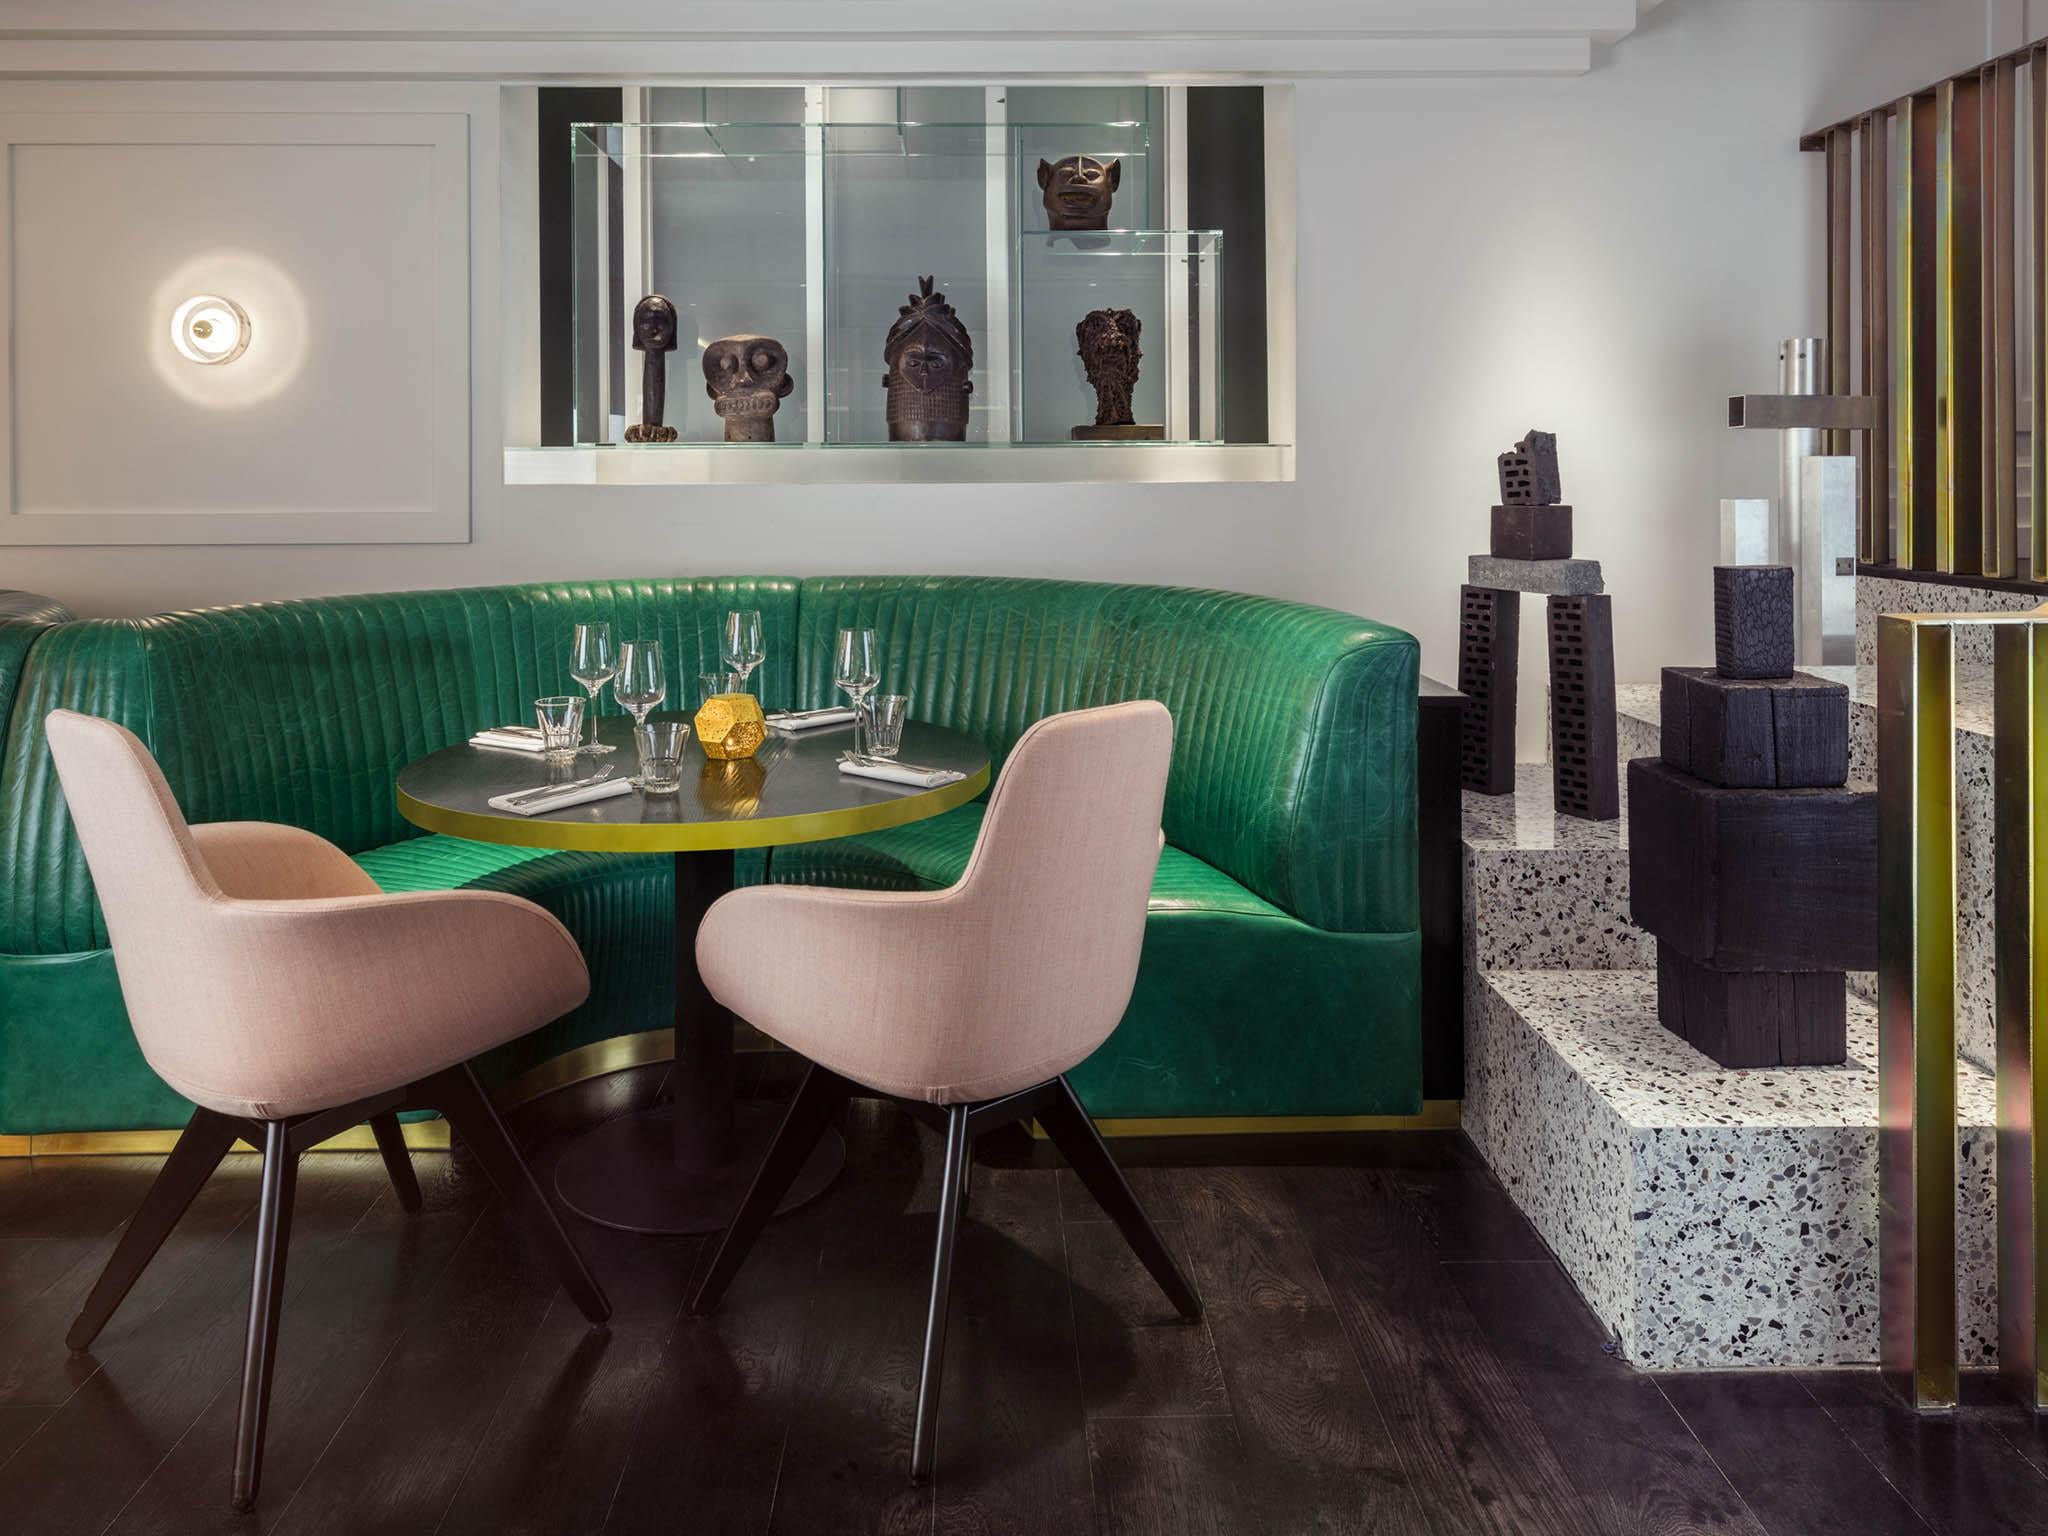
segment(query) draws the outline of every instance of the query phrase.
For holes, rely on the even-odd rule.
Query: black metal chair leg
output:
[[[949,1106],[947,1142],[943,1169],[926,1336],[920,1374],[911,1468],[912,1481],[921,1482],[930,1477],[934,1459],[953,1255],[967,1180],[966,1167],[971,1157],[972,1139],[968,1132],[969,1105]]]
[[[77,1352],[89,1348],[234,1142],[242,1126],[215,1111],[196,1109],[123,1235],[66,1336],[67,1347]]]
[[[1178,1311],[1191,1322],[1201,1317],[1200,1300],[1170,1255],[1078,1098],[1062,1075],[1054,1099],[1038,1112],[1039,1122],[1079,1178],[1120,1231]]]
[[[292,1150],[288,1123],[280,1121],[264,1122],[263,1165],[246,1346],[239,1404],[231,1499],[234,1508],[242,1512],[252,1508],[258,1492],[296,1182],[297,1154]]]
[[[556,1209],[536,1180],[472,1069],[465,1062],[413,1086],[412,1093],[418,1102],[439,1109],[476,1157],[502,1198],[520,1214],[549,1256],[565,1289],[591,1324],[604,1323],[612,1313],[608,1299],[565,1230]]]
[[[689,1300],[689,1311],[700,1315],[716,1305],[806,1162],[835,1111],[851,1092],[851,1084],[836,1074],[814,1064],[809,1067],[754,1178],[707,1271]]]
[[[396,1112],[387,1112],[373,1117],[369,1122],[384,1164],[402,1209],[408,1213],[418,1213],[422,1208],[422,1197]]]

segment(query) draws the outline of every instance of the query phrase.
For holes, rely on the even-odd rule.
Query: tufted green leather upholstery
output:
[[[585,1042],[667,1023],[672,957],[667,860],[506,849],[421,834],[397,816],[391,785],[401,765],[488,724],[524,718],[536,694],[565,687],[570,627],[588,615],[610,616],[617,638],[662,638],[679,697],[715,662],[723,612],[741,604],[763,609],[770,659],[757,677],[768,704],[829,702],[835,631],[857,621],[881,630],[886,688],[911,693],[915,714],[975,733],[999,759],[1033,720],[1059,710],[1129,698],[1160,697],[1177,719],[1163,855],[1137,993],[1126,1022],[1076,1080],[1098,1115],[1401,1113],[1420,1107],[1414,752],[1416,643],[1401,632],[1325,610],[1218,592],[991,578],[716,578],[548,585],[313,600],[116,621],[69,622],[54,604],[0,593],[0,748],[0,1133],[176,1124],[184,1112],[142,1063],[129,1035],[100,917],[39,727],[49,709],[68,706],[123,721],[150,743],[193,820],[266,819],[308,826],[352,853],[387,890],[473,886],[528,895],[565,920],[591,960],[593,996],[579,1012],[515,1044],[486,1065],[500,1077]],[[949,884],[963,866],[981,816],[976,804],[945,817],[864,837],[741,856],[741,877],[906,888]]]

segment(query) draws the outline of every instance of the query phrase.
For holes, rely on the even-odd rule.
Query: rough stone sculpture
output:
[[[666,354],[677,347],[677,312],[671,300],[660,294],[648,294],[634,307],[632,348],[643,352],[642,421],[627,428],[624,439],[630,443],[667,443],[677,441],[677,429],[664,425]]]
[[[1076,426],[1069,434],[1075,440],[1155,440],[1164,438],[1163,424],[1136,424],[1131,405],[1142,358],[1140,346],[1141,323],[1130,309],[1103,309],[1090,312],[1076,326],[1078,348],[1084,372],[1098,399],[1094,426]]]
[[[1556,505],[1562,500],[1555,434],[1531,429],[1509,452],[1498,455],[1502,503],[1508,505]]]
[[[1055,162],[1040,161],[1036,172],[1050,231],[1106,231],[1113,197],[1120,184],[1120,160],[1105,161],[1084,155],[1074,155]]]
[[[1494,556],[1523,560],[1569,559],[1572,551],[1572,508],[1562,504],[1555,435],[1532,429],[1509,451],[1497,456],[1501,501],[1493,510],[1490,550]]]
[[[774,418],[780,404],[794,389],[787,350],[780,341],[764,336],[748,334],[724,337],[706,346],[702,361],[707,393],[723,423],[725,442],[774,443]]]
[[[972,388],[973,346],[966,327],[942,293],[935,291],[933,276],[923,276],[885,338],[887,407],[886,418],[891,442],[960,441],[965,439]]]

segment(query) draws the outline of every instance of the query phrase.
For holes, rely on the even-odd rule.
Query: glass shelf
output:
[[[578,124],[572,129],[575,443],[655,454],[667,448],[853,447],[890,444],[884,342],[923,277],[931,277],[968,333],[974,353],[963,442],[896,446],[932,449],[1068,444],[1096,422],[1096,400],[1079,355],[1075,328],[1093,310],[1128,311],[1139,323],[1142,354],[1131,414],[1157,437],[1125,446],[1221,442],[1221,234],[1153,228],[1166,205],[1167,165],[1159,135],[1164,93],[1155,87],[659,88],[641,93],[648,111],[674,114],[667,121]],[[706,391],[704,349],[732,336],[771,336],[788,354],[788,387],[772,417],[773,443],[726,441],[729,426]],[[1039,182],[1039,163],[1087,154],[1117,167],[1109,231],[1049,232]],[[674,303],[677,346],[663,357],[665,443],[625,441],[646,410],[646,357],[632,349],[634,306],[653,293]]]

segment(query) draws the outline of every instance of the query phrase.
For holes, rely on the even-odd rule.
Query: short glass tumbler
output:
[[[690,737],[690,727],[686,722],[669,720],[651,720],[636,726],[634,734],[639,757],[640,778],[639,786],[644,794],[671,794],[678,790],[681,782],[682,752]]]
[[[908,717],[909,700],[906,695],[876,695],[869,700],[869,755],[879,758],[895,758],[899,753],[904,725]]]
[[[551,758],[571,757],[579,750],[585,703],[584,699],[571,696],[551,696],[535,700],[536,717],[545,755]]]
[[[745,691],[745,679],[742,673],[736,672],[708,672],[699,674],[700,693],[699,705],[714,697]]]

